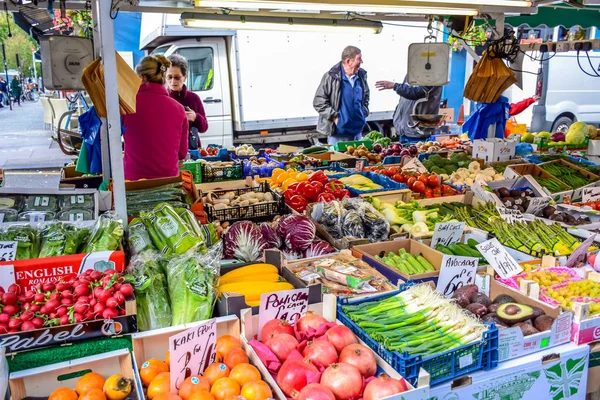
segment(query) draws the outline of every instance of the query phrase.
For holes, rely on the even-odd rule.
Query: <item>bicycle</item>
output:
[[[36,91],[30,90],[26,90],[23,96],[23,99],[26,101],[36,102],[39,101],[40,97],[38,93]]]

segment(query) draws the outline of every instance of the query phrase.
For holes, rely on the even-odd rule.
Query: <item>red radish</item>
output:
[[[8,324],[8,323],[10,319],[10,315],[9,315],[5,313],[0,313],[0,324]]]
[[[49,318],[52,319],[54,319],[59,317],[57,313],[56,312],[52,312],[49,314]]]
[[[126,310],[124,309],[120,309],[119,312],[119,314],[123,316],[126,315]]]
[[[341,325],[336,325],[328,330],[325,334],[326,334],[327,338],[335,347],[339,354],[345,347],[349,345],[358,343],[358,339],[350,329],[345,326]]]
[[[82,322],[83,318],[82,314],[76,312],[73,314],[73,318],[74,318],[76,323]]]
[[[17,329],[11,329],[7,332],[10,333],[17,333],[20,331]]]
[[[89,310],[90,306],[89,304],[82,302],[76,302],[73,308],[75,312],[83,315],[84,314]]]
[[[36,312],[40,311],[41,307],[39,304],[32,304],[30,308],[28,309],[31,310],[29,311]]]
[[[324,317],[317,315],[311,312],[307,312],[306,315],[299,319],[296,323],[297,329],[300,331],[308,331],[310,328],[316,330],[323,324],[328,322]]]
[[[96,298],[93,298],[89,300],[89,303],[91,307],[94,307],[97,303],[98,305],[98,302]]]
[[[32,320],[35,316],[35,315],[31,310],[30,312],[29,310],[24,312],[20,315],[20,319],[23,321],[28,321]]]
[[[47,313],[57,312],[56,311],[59,305],[60,304],[58,300],[51,299],[49,300],[48,300],[44,306],[46,309]]]
[[[375,355],[372,350],[360,344],[352,344],[345,347],[341,352],[339,357],[339,361],[353,365],[358,368],[361,374],[365,379],[376,375],[377,367]]]
[[[334,394],[326,387],[323,385],[314,383],[306,386],[296,395],[298,396],[293,396],[295,400],[336,400]]]
[[[44,319],[40,318],[41,317],[36,317],[31,321],[34,325],[38,329],[43,327],[45,322]]]
[[[134,290],[133,286],[127,283],[128,284],[125,284],[121,285],[120,289],[119,289],[122,294],[126,297],[133,295],[134,291]]]
[[[20,310],[14,305],[6,305],[3,309],[3,313],[7,314],[9,317],[14,315]]]
[[[6,305],[12,305],[16,303],[17,301],[17,295],[11,292],[7,292],[2,295],[2,303]]]
[[[118,301],[113,297],[109,297],[106,302],[106,307],[112,309],[116,309],[119,305]]]
[[[345,400],[359,398],[363,384],[363,380],[359,370],[355,367],[349,364],[343,363],[337,363],[329,366],[323,373],[320,380],[320,383],[330,389],[338,400]]]
[[[89,276],[92,281],[94,281],[98,280],[102,278],[102,273],[98,271],[94,270],[95,271],[90,272]]]
[[[119,311],[115,309],[107,308],[103,311],[102,316],[105,319],[110,319],[115,318],[119,316]]]
[[[55,284],[50,282],[49,282],[42,284],[42,288],[43,292],[51,292],[55,290]]]
[[[93,292],[93,294],[95,298],[99,298],[99,297],[103,290],[102,288],[97,286],[98,287],[94,287]]]
[[[56,292],[54,293],[52,293],[49,298],[51,299],[49,300],[55,300],[59,301],[61,300],[61,296],[60,293]]]
[[[408,390],[408,387],[403,378],[400,380],[396,380],[389,377],[384,373],[377,378],[369,382],[366,386],[363,395],[364,400],[379,400]]]
[[[41,307],[39,311],[40,311],[41,314],[45,314],[45,315],[49,314],[47,307],[45,305]]]
[[[97,297],[99,301],[104,303],[111,297],[111,293],[107,290],[102,290]]]
[[[73,305],[73,299],[71,298],[64,298],[59,302],[63,305],[69,306]]]
[[[61,317],[67,315],[68,311],[67,307],[63,306],[62,306],[57,309],[57,315]]]
[[[94,306],[93,313],[96,315],[102,315],[102,314],[106,308],[103,303],[98,303]]]
[[[281,319],[274,319],[267,322],[263,327],[261,333],[261,340],[264,344],[269,339],[275,335],[279,333],[285,333],[290,335],[294,335],[294,330],[292,326],[286,321]]]
[[[5,292],[5,291],[4,287],[0,286],[0,294],[6,293]]]
[[[122,286],[120,282],[119,284],[118,282],[116,283],[111,287],[115,289],[115,291],[120,291],[120,287]]]
[[[116,291],[113,296],[115,300],[116,300],[119,305],[123,304],[125,301],[125,297],[120,291]]]
[[[300,390],[307,385],[309,379],[307,375],[312,374],[318,374],[318,369],[307,360],[293,359],[287,359],[282,365],[277,375],[277,383],[284,393],[288,396],[292,396],[292,394]]]
[[[275,335],[266,341],[265,345],[276,355],[278,359],[282,362],[286,361],[289,355],[299,344],[295,337],[291,335],[284,333],[280,333]]]
[[[18,284],[14,283],[9,286],[7,291],[11,293],[13,293],[17,295],[21,294],[21,288]]]
[[[92,310],[88,310],[84,315],[84,317],[83,315],[84,321],[91,320],[95,319],[94,318],[94,314]]]
[[[36,329],[36,328],[32,321],[24,321],[21,327],[21,331],[25,332],[26,331],[30,331]]]
[[[104,273],[105,276],[111,276],[117,273],[117,271],[113,269],[107,269],[109,270],[105,270]]]
[[[74,290],[73,294],[77,297],[87,295],[90,293],[89,287],[85,285],[79,285],[75,287]]]
[[[8,326],[11,329],[19,329],[22,324],[23,321],[18,318],[14,318],[9,321]]]
[[[0,323],[0,334],[3,334],[8,332],[9,331],[8,326],[8,325],[4,323]]]
[[[329,342],[325,340],[315,340],[309,342],[303,351],[303,356],[311,360],[314,364],[322,366],[326,368],[332,364],[338,361],[338,354],[334,346]]]
[[[69,317],[68,315],[62,315],[60,318],[60,325],[66,325],[70,324]]]
[[[63,290],[61,293],[62,298],[71,298],[73,297],[73,293],[69,290]]]
[[[88,287],[90,283],[90,280],[87,278],[83,276],[81,276],[77,282],[81,285]]]
[[[45,295],[42,293],[37,293],[36,295],[35,293],[34,300],[35,302],[42,303],[45,301]]]
[[[64,296],[64,291],[69,289],[70,287],[67,283],[63,282],[60,282],[56,284],[56,289],[58,292],[62,292]]]
[[[24,295],[27,302],[30,302],[34,300],[36,293],[30,290],[27,290]]]

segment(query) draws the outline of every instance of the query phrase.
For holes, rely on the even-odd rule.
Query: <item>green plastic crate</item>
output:
[[[189,171],[192,173],[194,181],[197,184],[202,183],[202,168],[201,164],[203,164],[199,161],[190,161],[183,163],[180,168],[180,170],[185,171]]]
[[[361,145],[363,145],[368,148],[366,149],[372,150],[373,146],[373,142],[369,140],[361,140],[357,141],[339,142],[335,144],[334,143],[333,147],[336,151],[341,152],[345,152],[349,146],[355,147],[355,148]]]

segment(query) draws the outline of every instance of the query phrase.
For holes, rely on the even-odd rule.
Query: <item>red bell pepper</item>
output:
[[[282,193],[282,194],[286,202],[287,203],[296,193],[295,191],[289,188]]]
[[[310,175],[309,179],[307,180],[310,182],[319,182],[325,185],[329,182],[329,179],[322,170],[319,170]]]
[[[322,192],[324,193],[319,194],[318,198],[318,202],[326,202],[324,203],[330,202],[336,200],[336,198],[333,193],[326,192]]]
[[[346,197],[350,197],[350,194],[348,190],[347,190],[342,182],[336,179],[331,179],[324,189],[324,192],[331,193],[335,196],[335,198],[340,200]]]
[[[295,192],[297,191],[297,187],[299,186],[300,182],[295,182],[297,183],[293,183],[288,186],[288,190],[291,190]]]
[[[294,195],[287,201],[286,202],[291,208],[298,212],[303,213],[306,209],[307,206],[309,202],[304,196],[298,195]]]
[[[323,191],[323,185],[319,182],[302,182],[298,188],[298,194],[299,194],[305,197],[310,201],[317,202],[319,194]],[[301,184],[306,183],[306,186]]]

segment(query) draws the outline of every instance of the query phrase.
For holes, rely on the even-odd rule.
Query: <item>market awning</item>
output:
[[[505,19],[505,23],[515,27],[526,25],[532,28],[540,26],[552,27],[562,26],[566,28],[570,28],[574,26],[580,26],[584,28],[596,27],[600,26],[600,6],[587,6],[580,8],[573,7],[566,5],[561,5],[557,6],[546,6],[538,7],[538,13],[531,15],[512,16]]]

